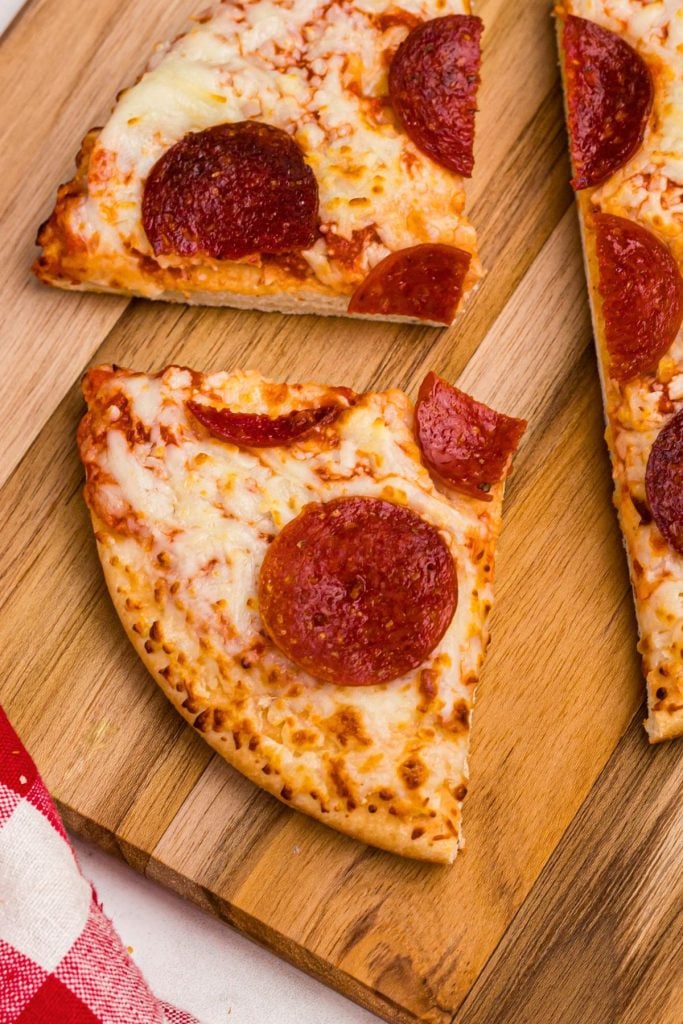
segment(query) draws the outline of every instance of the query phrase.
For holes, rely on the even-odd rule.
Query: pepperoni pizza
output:
[[[683,316],[683,22],[679,0],[645,4],[638,0],[566,0],[557,9],[574,185],[577,190],[607,423],[607,440],[612,458],[615,498],[627,551],[640,631],[640,647],[647,679],[648,705],[647,732],[652,743],[683,735],[683,334],[681,327]]]
[[[475,109],[479,79],[481,20],[471,15],[469,0],[408,0],[397,6],[387,0],[281,0],[225,0],[195,19],[194,28],[160,50],[136,85],[121,94],[106,125],[85,136],[74,179],[60,188],[54,212],[38,232],[42,253],[34,268],[40,280],[61,287],[140,295],[151,298],[299,313],[341,314],[449,325],[481,276],[474,231],[466,219],[463,179],[472,174]]]
[[[79,448],[86,470],[86,493],[105,576],[117,611],[142,660],[180,713],[238,770],[280,800],[341,831],[399,854],[451,863],[461,842],[461,809],[468,785],[467,754],[474,692],[488,641],[487,620],[491,608],[495,542],[500,527],[504,480],[526,423],[492,411],[431,373],[423,383],[415,410],[402,391],[358,394],[344,388],[270,383],[254,372],[202,374],[174,366],[155,376],[104,366],[88,371],[83,382],[88,409],[79,429]]]

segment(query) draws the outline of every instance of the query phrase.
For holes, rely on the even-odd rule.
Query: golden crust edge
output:
[[[371,314],[352,314],[348,312],[349,293],[332,294],[322,283],[315,287],[302,287],[298,278],[290,277],[284,281],[284,290],[278,291],[274,288],[262,291],[249,290],[237,291],[227,289],[203,290],[197,287],[175,289],[163,287],[154,288],[141,273],[137,278],[126,264],[126,275],[133,278],[131,287],[106,285],[95,281],[98,259],[87,251],[87,245],[70,231],[69,218],[72,207],[87,193],[90,157],[101,128],[92,128],[84,136],[75,159],[75,175],[59,186],[54,206],[49,216],[38,228],[35,243],[42,251],[32,265],[32,272],[41,283],[67,291],[90,292],[159,301],[224,308],[233,308],[264,312],[277,312],[290,315],[338,316],[354,320],[407,324],[444,329],[451,328],[467,307],[480,285],[484,275],[477,251],[473,255],[473,263],[479,268],[459,303],[455,314],[449,324],[414,317]]]
[[[376,819],[363,806],[344,812],[332,810],[322,814],[318,803],[306,794],[293,794],[290,800],[281,797],[282,782],[276,776],[263,774],[262,767],[268,763],[266,758],[246,746],[236,749],[230,733],[221,733],[210,729],[201,731],[202,738],[229,764],[256,785],[273,796],[286,806],[363,843],[412,859],[439,864],[452,864],[462,843],[461,812],[458,821],[458,835],[442,841],[438,846],[431,845],[428,835],[414,840],[409,836],[416,823],[388,816]],[[158,658],[145,650],[144,639],[132,629],[131,616],[117,592],[117,574],[104,555],[103,547],[96,534],[111,534],[111,530],[92,512],[91,519],[96,538],[98,555],[111,601],[128,638],[145,667],[167,698],[189,725],[193,726],[197,715],[183,707],[184,692],[179,692],[160,673],[156,664]]]
[[[151,301],[168,302],[188,305],[306,316],[342,317],[349,320],[404,324],[448,330],[455,322],[448,324],[402,316],[386,316],[367,314],[349,314],[346,308],[345,297],[336,298],[332,297],[327,298],[311,293],[311,299],[303,291],[296,300],[285,293],[256,295],[224,291],[219,293],[195,291],[187,293],[167,290],[150,296],[124,288],[113,288],[82,283],[72,283],[62,279],[49,279],[41,275],[39,280],[65,291],[106,294],[125,297],[130,299],[141,298]],[[466,301],[477,289],[480,284],[475,284],[467,294]],[[455,316],[460,317],[462,309]]]
[[[638,646],[643,637],[641,606],[634,583],[635,575],[627,537],[627,531],[619,501],[618,482],[614,460],[614,448],[610,424],[607,412],[606,368],[607,363],[604,331],[598,287],[599,278],[595,248],[595,235],[590,223],[590,190],[576,193],[576,201],[594,339],[605,421],[605,439],[610,458],[614,486],[613,502],[617,511],[622,540],[626,556],[638,630]],[[650,678],[651,672],[645,675],[648,716],[643,723],[650,743],[654,744],[683,737],[683,709],[673,712],[655,710],[657,684]],[[562,80],[565,117],[567,113],[567,97],[562,40],[562,29],[561,6],[557,4],[555,8],[557,43]]]

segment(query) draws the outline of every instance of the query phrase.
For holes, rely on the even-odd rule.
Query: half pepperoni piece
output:
[[[420,388],[415,414],[417,438],[427,467],[457,490],[485,501],[491,501],[490,488],[506,475],[512,455],[516,450],[527,425],[526,421],[506,416],[475,400],[430,371]]]
[[[663,536],[676,551],[683,554],[683,411],[676,414],[659,433],[652,447],[648,460],[646,471],[646,494],[653,519]]]
[[[471,262],[471,255],[463,250],[443,244],[422,244],[397,251],[382,259],[354,291],[348,307],[348,313],[390,316],[403,316],[447,325],[452,322],[462,297],[465,278]]]
[[[218,408],[189,400],[188,408],[194,417],[216,438],[243,447],[273,447],[287,445],[301,438],[315,427],[321,427],[334,421],[346,406],[339,404],[327,404],[320,407],[298,410],[276,417],[259,414],[238,413],[226,407]]]
[[[612,378],[624,383],[641,374],[655,371],[659,360],[671,346],[680,328],[683,317],[683,281],[676,262],[667,247],[645,228],[627,219],[607,214],[596,214],[594,219],[599,276],[599,290],[601,294],[606,345],[610,359],[609,373]]]
[[[413,29],[399,47],[391,62],[389,73],[389,92],[394,110],[407,135],[419,149],[441,165],[463,176],[471,176],[474,162],[473,153],[476,104],[481,57],[480,46],[482,23],[478,16],[450,15],[425,21]]]
[[[562,36],[562,44],[565,56],[565,68],[570,144],[574,175],[571,186],[576,190],[597,186],[629,160],[641,144],[653,101],[653,83],[647,64],[634,49],[619,36],[591,21],[570,15],[566,19]]]
[[[238,259],[256,253],[274,254],[307,249],[314,243],[317,233],[318,189],[314,174],[305,161],[301,149],[292,137],[274,126],[250,121],[217,125],[197,133],[190,133],[169,149],[154,165],[145,183],[142,205],[143,226],[156,255],[202,256],[218,259]]]
[[[457,573],[451,553],[438,531],[410,509],[374,497],[344,497],[322,504],[310,504],[280,532],[268,549],[260,572],[259,599],[262,621],[275,644],[295,663],[320,680],[341,685],[372,685],[396,679],[420,665],[436,647],[451,622],[457,603]]]

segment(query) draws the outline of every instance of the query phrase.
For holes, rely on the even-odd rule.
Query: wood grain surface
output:
[[[650,749],[641,726],[643,692],[627,576],[614,514],[575,215],[570,194],[553,32],[546,0],[485,0],[476,7],[486,24],[475,174],[468,193],[488,275],[462,320],[450,330],[200,309],[55,292],[37,285],[29,274],[35,231],[87,128],[104,117],[114,95],[146,63],[151,39],[174,34],[197,7],[197,0],[99,0],[84,19],[80,0],[31,0],[0,43],[0,217],[5,256],[0,273],[1,399],[5,410],[1,467],[0,699],[33,753],[70,826],[394,1023],[458,1024],[674,1024],[681,1020],[683,919],[683,745]],[[177,717],[133,654],[106,596],[85,510],[74,433],[82,408],[77,379],[89,363],[109,360],[150,371],[176,360],[206,370],[242,365],[281,379],[314,379],[361,388],[401,385],[413,393],[426,369],[432,368],[531,424],[508,489],[491,650],[475,714],[470,795],[465,806],[466,848],[452,869],[422,865],[366,848],[288,810],[233,772]]]

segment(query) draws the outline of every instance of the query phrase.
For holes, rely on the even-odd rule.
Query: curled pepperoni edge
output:
[[[410,508],[369,496],[349,496],[309,505],[278,534],[266,552],[259,579],[259,604],[263,625],[274,643],[291,661],[320,681],[345,686],[367,686],[389,683],[421,665],[441,640],[455,613],[458,598],[457,571],[451,552],[438,531]]]
[[[642,142],[654,100],[654,86],[649,68],[638,52],[620,36],[590,20],[566,14],[562,31],[562,48],[564,55],[568,129],[574,174],[570,184],[575,191],[600,185],[632,157]],[[596,110],[589,110],[588,101],[601,96],[622,104],[615,107],[610,119],[624,124],[627,118],[617,116],[625,110],[630,114],[630,136],[623,138],[621,147],[610,157],[608,153],[596,151],[594,139],[592,155],[582,144],[583,128],[582,121],[596,122]],[[583,73],[588,68],[594,77],[598,71],[594,52],[590,55],[585,52],[590,43],[603,51],[603,57],[608,54],[621,56],[621,79],[601,83],[601,89],[589,92],[590,87],[584,81]],[[614,130],[597,139],[603,150],[608,142],[614,149]],[[623,93],[624,87],[632,93],[624,98]],[[635,89],[641,90],[637,104]],[[627,64],[628,75],[624,76],[623,69]],[[615,71],[613,60],[611,71]]]
[[[352,315],[402,316],[447,326],[452,323],[463,295],[463,285],[471,263],[471,254],[458,248],[440,243],[425,243],[394,251],[378,262],[354,291],[348,304],[348,313]]]
[[[415,412],[415,431],[425,464],[438,477],[458,491],[485,502],[492,501],[491,487],[507,476],[512,458],[527,427],[527,421],[505,415],[477,401],[430,370],[419,389]],[[467,432],[474,441],[471,452],[459,451],[455,447],[462,444]],[[449,431],[456,427],[459,421],[464,431],[461,437],[449,437]]]
[[[683,322],[683,281],[678,265],[667,246],[650,231],[636,222],[609,214],[595,213],[593,219],[599,276],[598,290],[601,296],[605,341],[609,358],[609,375],[622,384],[642,374],[654,372],[660,359],[671,346]],[[642,312],[640,308],[646,284],[652,294],[651,309],[635,324],[632,318],[634,311]],[[641,342],[641,352],[625,350],[622,341],[631,342],[636,338]],[[648,333],[648,347],[642,347],[644,330]],[[625,254],[619,265],[617,250],[619,246]]]
[[[389,71],[389,92],[393,108],[402,127],[415,146],[440,165],[464,177],[471,177],[474,164],[473,154],[476,106],[481,58],[480,40],[483,27],[482,19],[469,15],[447,15],[422,22],[412,29],[400,45],[392,59]]]
[[[276,417],[260,414],[236,412],[226,407],[218,408],[191,400],[186,404],[192,415],[217,439],[243,447],[274,447],[283,446],[298,440],[313,430],[331,424],[349,406],[339,403],[292,411]],[[347,396],[348,403],[352,404],[352,399]]]
[[[646,468],[645,481],[647,502],[656,526],[669,545],[680,554],[683,554],[683,409],[673,416],[657,435],[650,452]]]

